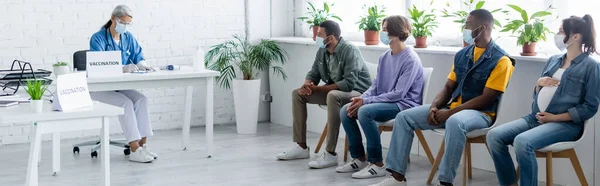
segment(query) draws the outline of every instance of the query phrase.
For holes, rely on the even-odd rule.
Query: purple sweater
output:
[[[423,69],[419,56],[412,48],[407,48],[397,54],[392,55],[390,49],[379,57],[379,63],[376,77],[372,84],[367,91],[363,93],[361,97],[364,99],[364,104],[379,103],[396,103],[398,107],[402,110],[408,109],[422,104],[423,95],[422,94],[424,84]]]

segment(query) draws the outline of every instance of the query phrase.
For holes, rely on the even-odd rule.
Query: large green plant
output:
[[[505,25],[503,30],[500,32],[512,32],[514,35],[515,31],[518,35],[517,45],[521,46],[527,43],[536,42],[540,40],[546,41],[546,35],[552,32],[544,25],[545,18],[553,14],[548,10],[553,9],[551,5],[548,9],[543,11],[539,11],[534,13],[530,16],[528,15],[527,11],[516,5],[509,5],[508,6],[518,13],[520,14],[520,19],[516,19],[509,21],[509,23]]]
[[[485,1],[481,0],[480,1],[470,0],[462,0],[462,2],[465,6],[469,8],[468,10],[463,10],[449,11],[448,9],[452,8],[451,4],[448,2],[446,2],[446,8],[445,8],[441,11],[442,13],[442,17],[450,18],[454,18],[453,22],[458,23],[461,25],[461,29],[465,29],[466,20],[468,16],[471,11],[476,10],[483,8]],[[506,11],[502,11],[502,7],[498,9],[492,10],[491,13],[494,14],[501,11],[506,14]],[[496,19],[494,21],[494,25],[500,27],[501,27],[501,23]]]
[[[244,80],[251,80],[256,78],[261,71],[271,68],[273,69],[274,74],[279,75],[286,81],[287,77],[282,67],[273,65],[273,64],[278,63],[282,65],[286,63],[288,56],[287,52],[283,49],[274,41],[265,39],[261,40],[258,44],[252,45],[246,38],[239,35],[233,35],[234,39],[226,41],[224,43],[212,46],[205,56],[205,65],[210,69],[215,70],[220,72],[220,76],[217,77],[217,82],[223,87],[229,89],[231,86],[231,81],[237,77],[234,66],[239,68],[242,73]]]
[[[306,21],[306,23],[310,25],[310,27],[314,26],[318,26],[323,22],[328,20],[332,18],[342,21],[342,19],[334,14],[330,13],[330,7],[334,7],[334,4],[329,5],[327,2],[324,2],[323,9],[317,9],[311,2],[307,1],[309,5],[309,7],[307,7],[308,13],[307,11],[308,16],[298,18],[299,20]]]
[[[413,23],[412,24],[412,35],[416,38],[420,37],[431,36],[434,29],[437,28],[439,23],[436,20],[437,16],[434,13],[434,9],[433,9],[428,12],[425,11],[427,10],[419,10],[414,4],[412,8],[413,9],[408,9],[411,18]]]
[[[379,6],[375,5],[368,7],[364,4],[363,9],[367,9],[367,14],[363,16],[360,17],[360,21],[356,23],[359,24],[359,28],[360,30],[379,31],[381,30],[381,23],[382,19],[387,15],[383,14],[385,13],[385,7],[383,6]]]
[[[45,81],[41,80],[28,80],[25,87],[24,87],[27,93],[28,93],[32,100],[41,100],[45,91],[46,91],[47,87],[45,84]]]

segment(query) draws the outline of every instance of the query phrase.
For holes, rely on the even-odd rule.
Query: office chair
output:
[[[86,53],[90,50],[82,50],[74,53],[73,58],[73,67],[78,71],[85,71],[86,69]],[[98,156],[97,150],[100,149],[100,139],[97,140],[96,140],[75,144],[73,146],[73,153],[79,153],[80,151],[79,147],[84,146],[92,146],[91,151],[91,156],[92,158],[96,157],[97,158]],[[123,147],[125,148],[123,152],[125,155],[129,155],[131,152],[129,148],[131,147],[128,144],[125,140],[113,140],[109,139],[110,145],[116,146],[119,147]]]

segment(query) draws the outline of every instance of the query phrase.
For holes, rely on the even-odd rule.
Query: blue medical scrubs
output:
[[[120,41],[118,45],[112,37],[110,32],[105,28],[103,28],[94,34],[93,34],[90,40],[90,51],[121,51],[122,57],[122,61],[123,65],[127,65],[132,63],[135,64],[146,59],[143,57],[142,49],[138,42],[130,32],[126,32],[120,36]]]

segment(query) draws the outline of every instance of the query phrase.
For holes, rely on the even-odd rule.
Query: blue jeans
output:
[[[513,144],[518,164],[520,165],[520,185],[534,186],[538,185],[538,181],[537,177],[538,173],[535,151],[554,143],[560,142],[577,140],[580,136],[583,129],[583,125],[570,123],[548,123],[544,124],[534,123],[529,123],[524,119],[519,119],[496,127],[488,132],[486,141],[495,165],[497,175],[500,185],[509,185],[517,183],[515,168],[511,157],[508,151],[508,145]]]
[[[383,122],[393,119],[400,110],[398,106],[394,103],[373,103],[371,104],[363,105],[358,110],[358,121],[365,135],[366,139],[368,157],[367,161],[373,163],[382,162],[383,160],[380,134],[378,130],[377,121]],[[355,118],[348,117],[348,112],[346,111],[350,104],[346,104],[340,111],[340,115],[343,127],[348,137],[350,154],[352,158],[356,159],[366,156],[362,142],[362,138],[358,124]]]
[[[414,136],[414,129],[426,130],[442,128],[446,128],[445,137],[445,151],[440,165],[438,177],[438,181],[452,183],[456,175],[456,169],[458,168],[466,141],[466,134],[471,131],[489,127],[491,123],[491,119],[482,112],[474,110],[463,110],[449,117],[445,123],[437,126],[431,125],[427,122],[427,117],[429,113],[430,105],[424,105],[400,112],[396,117],[386,163],[387,169],[400,174],[405,175],[406,170],[411,147]]]

